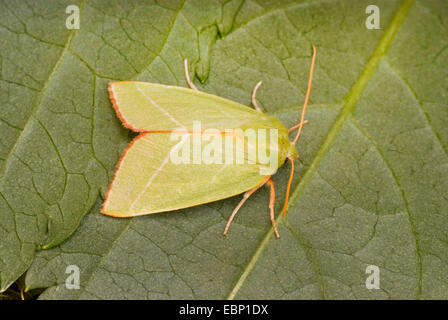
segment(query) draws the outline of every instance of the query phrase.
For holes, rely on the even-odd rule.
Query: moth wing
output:
[[[258,185],[267,176],[260,173],[260,164],[207,164],[177,163],[173,162],[173,154],[177,154],[188,139],[172,140],[169,133],[146,132],[139,135],[129,146],[125,151],[118,165],[113,181],[110,186],[101,212],[108,215],[119,217],[129,217],[184,208],[210,202],[240,194]]]
[[[239,128],[249,123],[263,123],[263,126],[274,127],[279,126],[279,121],[253,109],[233,101],[209,94],[181,87],[134,81],[120,81],[118,82],[109,82],[109,94],[118,116],[126,127],[136,132],[151,131],[163,131],[179,129],[193,130],[193,121],[201,121],[201,129],[215,129],[219,130]]]

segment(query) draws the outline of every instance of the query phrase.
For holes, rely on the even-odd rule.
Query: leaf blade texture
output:
[[[39,3],[33,10],[3,0],[1,39],[6,45],[2,55],[1,96],[7,108],[2,108],[0,127],[2,134],[0,195],[0,281],[3,290],[27,270],[26,289],[46,288],[40,299],[126,299],[206,299],[210,298],[269,299],[382,299],[447,298],[447,209],[448,115],[446,102],[448,59],[446,47],[448,17],[446,2],[434,1],[379,1],[381,30],[365,29],[367,1],[347,2],[331,1],[258,3],[254,1],[191,1],[154,4],[136,2],[123,7],[92,1],[78,3],[82,18],[80,30],[65,30],[65,16],[60,14],[69,2],[55,2],[51,8]],[[296,169],[291,202],[286,217],[279,221],[280,240],[271,235],[268,213],[268,190],[260,189],[239,213],[227,238],[220,234],[239,197],[174,212],[122,220],[101,216],[98,211],[118,158],[132,136],[120,124],[107,97],[107,83],[112,80],[137,80],[184,86],[182,58],[188,58],[199,81],[199,89],[249,106],[252,87],[263,79],[257,98],[266,112],[280,118],[288,127],[297,123],[307,81],[312,43],[317,46],[318,56],[306,126],[298,144],[301,159]],[[65,268],[74,263],[81,269],[80,290],[65,289]],[[368,265],[377,265],[381,271],[380,290],[368,290],[365,285]],[[276,174],[277,214],[279,210],[289,172],[286,167]],[[35,51],[34,61],[22,52]],[[41,245],[55,247],[41,251]],[[39,63],[44,55],[49,63]]]

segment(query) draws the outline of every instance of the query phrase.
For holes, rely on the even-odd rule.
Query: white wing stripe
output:
[[[174,152],[182,146],[185,142],[188,137],[188,135],[184,135],[184,136],[181,141],[174,146],[170,151],[167,156],[163,161],[160,166],[153,174],[146,184],[142,191],[140,192],[136,198],[132,203],[130,207],[130,212],[134,212],[134,207],[136,203],[138,203],[143,194],[145,193],[155,178],[162,170],[169,160],[172,152]]]
[[[186,127],[183,125],[178,121],[170,114],[164,109],[155,102],[151,97],[147,96],[143,90],[140,87],[136,86],[137,90],[148,100],[158,109],[163,113],[172,121],[178,125],[180,127],[185,129]]]

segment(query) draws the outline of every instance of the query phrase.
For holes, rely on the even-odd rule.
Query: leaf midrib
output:
[[[294,190],[291,196],[289,209],[291,208],[306,186],[317,169],[348,117],[352,114],[357,102],[361,96],[366,86],[380,62],[387,52],[389,46],[402,23],[406,17],[415,0],[404,0],[379,42],[374,52],[370,58],[357,81],[346,96],[344,105],[329,132],[329,133],[319,149],[311,163],[308,167],[299,183]],[[266,234],[250,259],[246,267],[228,295],[227,299],[234,299],[250,274],[264,250],[274,235],[272,227]],[[283,220],[283,216],[279,216],[276,220],[278,225]],[[421,267],[419,270],[419,283],[421,283],[422,275]],[[416,243],[418,249],[418,239],[416,238]],[[289,213],[288,209],[285,216]],[[419,292],[422,287],[419,286]]]

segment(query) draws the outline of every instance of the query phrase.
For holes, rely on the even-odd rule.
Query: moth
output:
[[[251,99],[254,109],[233,101],[199,91],[190,79],[187,60],[184,60],[185,77],[189,88],[134,81],[109,82],[108,89],[109,95],[117,115],[125,127],[140,134],[127,147],[119,161],[112,181],[109,187],[101,212],[114,217],[129,217],[169,211],[190,207],[234,196],[243,193],[243,197],[230,216],[224,230],[224,236],[228,232],[230,224],[239,210],[249,197],[264,185],[268,185],[270,189],[269,209],[271,222],[276,236],[279,237],[274,213],[275,189],[271,177],[286,161],[290,162],[291,167],[282,214],[286,212],[294,169],[294,160],[299,157],[296,145],[304,124],[308,122],[304,119],[310,93],[316,55],[316,49],[313,45],[313,54],[311,63],[307,90],[299,124],[287,129],[278,118],[265,114],[257,104],[256,93],[262,82],[258,82],[252,93]],[[291,142],[289,136],[294,130],[298,130]],[[271,159],[269,163],[262,160]],[[265,155],[275,155],[270,158]]]

